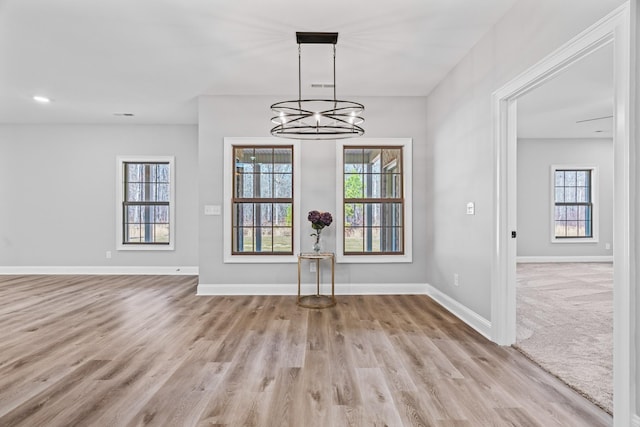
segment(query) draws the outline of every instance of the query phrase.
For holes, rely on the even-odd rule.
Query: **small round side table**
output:
[[[335,255],[331,252],[307,252],[298,254],[298,288],[297,305],[307,308],[314,308],[318,309],[331,307],[336,305],[335,292],[335,274],[334,270],[335,262]],[[301,296],[301,264],[303,260],[309,260],[316,263],[316,294]],[[331,268],[331,295],[324,295],[320,294],[320,260],[329,260]]]

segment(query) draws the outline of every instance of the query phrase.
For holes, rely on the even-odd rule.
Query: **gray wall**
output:
[[[39,126],[1,125],[0,131],[0,266],[197,266],[197,126],[132,126],[46,125]],[[176,238],[174,251],[115,251],[116,233],[116,159],[117,155],[175,155],[176,181]],[[106,251],[112,251],[112,259],[106,259]]]
[[[606,0],[585,2],[581,0],[522,0],[516,4],[458,64],[427,98],[427,113],[426,117],[428,157],[434,158],[434,167],[429,181],[415,184],[417,189],[423,183],[430,204],[433,208],[432,224],[428,229],[427,281],[442,292],[487,319],[491,319],[491,274],[494,221],[494,156],[491,97],[492,93],[621,4],[623,0]],[[465,216],[465,206],[468,201],[476,202],[476,215]],[[454,273],[459,273],[459,287],[453,284]]]
[[[558,139],[519,139],[517,150],[518,159],[517,170],[517,228],[518,232],[517,247],[517,256],[613,256],[613,251],[604,247],[606,243],[612,244],[613,232],[613,141],[609,139],[582,139],[578,140]],[[550,243],[551,225],[550,206],[552,199],[550,193],[550,165],[560,165],[590,165],[598,167],[599,216],[595,220],[599,222],[599,243]]]
[[[203,207],[208,204],[223,205],[223,137],[264,137],[269,135],[271,113],[268,107],[282,97],[249,96],[245,97],[213,96],[200,98],[199,115],[200,252],[199,257],[200,283],[209,285],[222,284],[286,284],[297,283],[297,269],[295,264],[254,264],[248,268],[246,264],[223,264],[223,216],[203,216]],[[413,264],[336,264],[336,283],[388,284],[391,290],[394,283],[425,283],[427,259],[429,255],[424,237],[431,226],[428,196],[423,184],[429,182],[433,165],[425,142],[426,126],[424,119],[426,115],[425,97],[360,97],[353,99],[365,104],[366,137],[413,137],[413,180],[421,186],[414,187],[413,202],[413,231]],[[302,141],[302,196],[300,213],[302,226],[307,225],[306,214],[310,209],[326,209],[336,213],[335,191],[335,144],[330,141]],[[300,247],[309,250],[309,234],[302,231]],[[335,227],[328,227],[327,245],[334,242]]]

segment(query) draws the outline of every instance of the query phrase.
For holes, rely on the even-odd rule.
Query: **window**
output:
[[[596,208],[594,204],[595,200],[595,185],[596,169],[591,167],[573,167],[553,166],[552,171],[552,193],[553,197],[552,228],[552,241],[580,241],[593,240],[596,236],[597,227],[594,221]]]
[[[410,247],[410,235],[411,229],[408,221],[410,210],[410,191],[406,190],[410,174],[411,140],[397,139],[382,139],[352,141],[341,143],[339,155],[340,197],[339,204],[341,212],[339,224],[342,228],[337,239],[339,255],[338,260],[342,262],[407,262],[411,260]]]
[[[233,184],[232,218],[233,254],[293,254],[293,178],[293,146],[284,147],[264,146],[233,146],[235,166]]]
[[[297,210],[295,202],[296,178],[297,169],[294,160],[297,154],[295,144],[291,142],[285,143],[269,138],[225,138],[225,150],[229,164],[225,171],[225,189],[228,193],[230,220],[226,221],[229,237],[225,243],[228,247],[225,251],[225,261],[230,262],[265,262],[292,261],[297,247],[296,220]]]
[[[118,220],[119,226],[118,249],[173,249],[174,231],[173,221],[174,215],[173,195],[174,191],[173,178],[173,167],[174,161],[172,157],[154,157],[152,158],[118,158],[118,166],[120,179],[118,188],[119,210]]]

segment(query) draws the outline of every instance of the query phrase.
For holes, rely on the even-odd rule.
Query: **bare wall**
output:
[[[612,244],[613,234],[613,141],[609,139],[519,139],[517,151],[518,158],[517,173],[517,227],[518,231],[517,248],[517,256],[551,256],[555,257],[568,256],[613,256],[612,250],[605,247],[606,243]],[[595,243],[551,243],[551,210],[552,197],[550,193],[551,184],[550,165],[585,165],[598,166],[599,214],[594,220],[599,222],[599,241]]]
[[[448,75],[427,98],[427,143],[434,161],[432,192],[428,196],[429,203],[434,206],[432,234],[429,238],[427,281],[439,290],[486,319],[491,319],[491,271],[495,224],[494,205],[494,149],[492,135],[491,95],[495,91],[621,4],[622,0],[583,1],[579,0],[522,0],[513,7]],[[476,203],[476,215],[465,215],[465,206],[470,200]],[[458,274],[459,286],[454,285],[454,273]]]
[[[154,126],[74,125],[1,125],[0,130],[0,243],[0,266],[197,266],[197,127],[165,125]],[[176,181],[176,238],[174,251],[116,251],[116,163],[117,155],[175,155]],[[112,259],[106,259],[106,251],[112,251]]]
[[[223,216],[203,216],[203,205],[223,205],[223,137],[269,137],[271,111],[269,107],[278,97],[254,96],[207,96],[200,98],[199,119],[200,252],[199,259],[201,284],[250,285],[297,284],[297,268],[295,264],[224,264],[223,259]],[[356,99],[365,105],[366,137],[413,137],[413,176],[414,184],[413,203],[413,230],[407,230],[413,233],[413,264],[336,264],[336,283],[385,284],[391,292],[395,283],[424,284],[426,276],[426,260],[429,256],[424,237],[431,225],[430,214],[432,208],[425,187],[429,184],[433,165],[425,142],[426,126],[424,118],[426,114],[425,97],[360,97]],[[335,194],[336,150],[334,141],[302,141],[302,195],[300,215],[304,216],[301,221],[302,227],[307,227],[306,214],[311,208],[336,212]],[[333,243],[338,227],[330,226],[327,230],[327,244]],[[303,228],[300,245],[308,250],[310,238]]]

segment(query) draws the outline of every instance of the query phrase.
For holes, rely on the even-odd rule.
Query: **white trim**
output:
[[[175,249],[175,225],[176,221],[175,212],[175,190],[176,186],[175,161],[175,156],[159,156],[151,155],[147,156],[117,156],[116,161],[116,228],[116,250],[121,251],[171,251]],[[123,207],[124,171],[123,162],[137,162],[141,163],[154,162],[168,162],[170,167],[170,189],[169,212],[170,223],[169,226],[169,244],[125,244],[122,242],[123,236]]]
[[[456,300],[443,293],[431,285],[427,284],[427,290],[426,294],[454,315],[486,338],[491,340],[491,322],[467,307],[463,305]]]
[[[555,238],[555,236],[551,236],[550,243],[557,244],[595,244],[599,243],[599,239],[594,237],[590,238],[587,237],[583,238]],[[594,233],[595,235],[595,230]]]
[[[640,417],[638,414],[634,414],[632,417],[632,427],[640,427]]]
[[[574,63],[603,46],[612,43],[614,50],[614,149],[614,249],[614,349],[613,353],[614,381],[614,425],[628,427],[631,423],[631,418],[636,406],[636,390],[635,309],[636,302],[635,277],[636,240],[635,229],[636,207],[631,200],[637,194],[635,146],[636,119],[635,112],[635,63],[630,62],[636,48],[635,33],[632,41],[630,26],[630,3],[626,2],[519,76],[495,91],[492,97],[494,156],[494,251],[492,257],[492,283],[491,298],[492,340],[504,346],[515,342],[515,251],[516,241],[510,238],[511,231],[516,229],[516,169],[517,137],[516,132],[517,98],[536,88]],[[636,8],[638,0],[632,0]]]
[[[638,70],[638,24],[640,24],[640,0],[625,2],[626,12],[615,29],[614,60],[615,64],[614,71],[614,214],[613,252],[614,256],[614,338],[613,365],[614,371],[613,388],[614,426],[625,426],[631,422],[630,416],[637,414],[637,388],[638,372],[637,345],[637,320],[636,313],[638,302],[637,286],[638,204],[638,113]],[[632,28],[631,14],[632,10],[634,15]]]
[[[586,263],[590,262],[603,263],[613,262],[614,258],[613,256],[519,256],[515,259],[517,263],[563,263],[567,262],[574,263]]]
[[[213,296],[218,295],[297,295],[297,283],[287,284],[204,284],[200,283],[196,294]],[[357,284],[351,284],[335,283],[335,295],[422,295],[426,294],[428,284],[420,283],[368,284],[359,283]],[[315,284],[303,284],[301,287],[301,293],[306,294],[315,293]],[[330,284],[322,283],[321,290],[323,293],[330,292]]]
[[[568,165],[562,165],[554,164],[550,166],[550,234],[550,242],[554,244],[577,244],[599,243],[599,226],[600,222],[599,207],[599,181],[598,166],[594,165],[578,165],[574,164]],[[555,172],[558,170],[587,170],[591,171],[591,180],[590,185],[592,209],[592,237],[574,238],[557,238],[555,234]]]
[[[412,236],[413,232],[412,221],[412,185],[413,181],[412,174],[412,138],[360,138],[358,140],[336,140],[336,222],[338,226],[336,233],[336,263],[412,263]],[[404,255],[343,255],[343,228],[344,223],[343,200],[344,189],[343,182],[344,161],[343,146],[397,146],[403,148],[403,166],[404,212]]]
[[[196,266],[0,266],[0,275],[199,275],[199,268]]]
[[[299,140],[285,140],[273,137],[224,137],[223,182],[223,214],[224,263],[297,263],[297,255],[300,251],[300,221],[301,181],[302,171],[301,167],[302,147]],[[231,162],[233,156],[232,147],[244,145],[262,145],[293,146],[293,187],[294,191],[293,198],[293,255],[232,255],[231,207],[232,191],[231,179],[233,166]]]

